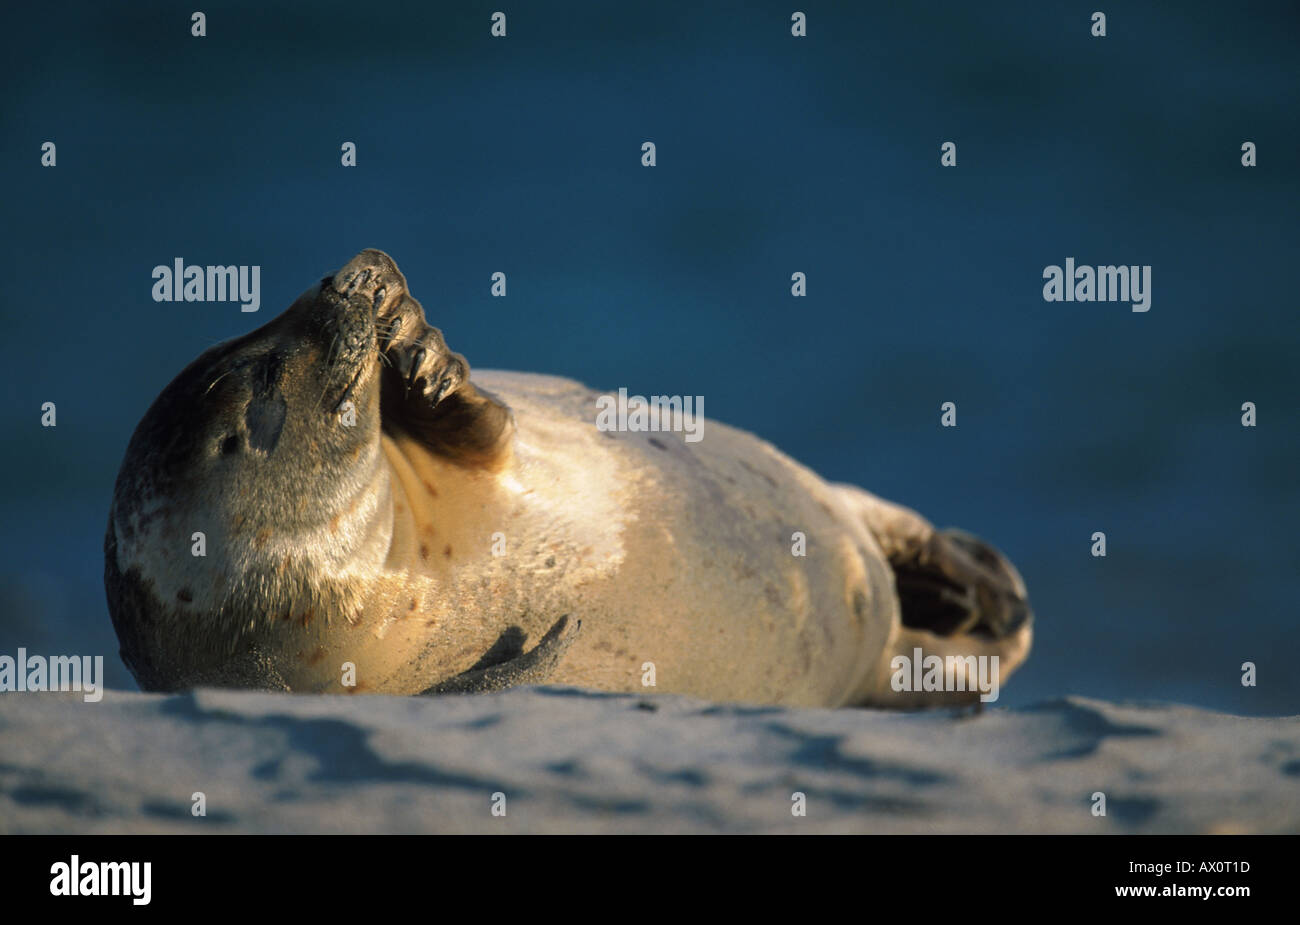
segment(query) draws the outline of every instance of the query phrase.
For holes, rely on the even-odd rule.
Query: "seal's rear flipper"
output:
[[[1000,683],[1027,658],[1032,638],[1032,616],[1023,579],[1007,559],[988,544],[960,530],[931,531],[919,542],[906,542],[892,549],[888,559],[894,570],[901,625],[893,640],[893,651],[887,654],[889,689],[882,685],[869,701],[872,705],[909,708],[978,704],[998,698]],[[924,674],[932,657],[943,666],[945,683],[932,690],[927,682],[915,683]]]
[[[944,637],[970,634],[990,641],[1010,637],[1032,623],[1026,587],[1017,570],[1001,553],[980,539],[957,529],[937,530],[915,511],[879,498],[854,486],[837,486],[843,500],[849,503],[878,543],[894,574],[902,625]]]
[[[485,693],[499,691],[515,686],[545,683],[560,660],[576,638],[581,626],[581,620],[568,629],[568,615],[560,618],[532,650],[508,661],[480,669],[472,669],[440,683],[420,693],[427,695],[454,693]]]
[[[1032,620],[1025,587],[1020,575],[1008,561],[990,545],[963,531],[948,529],[932,533],[927,541],[890,557],[890,563],[894,570],[903,626],[927,630],[941,637],[967,633],[989,639],[1001,639],[1011,635]]]
[[[1033,618],[1023,580],[1012,564],[991,545],[957,529],[937,530],[915,511],[879,498],[854,486],[838,486],[839,493],[874,537],[893,572],[900,619],[878,663],[866,679],[855,703],[874,706],[905,707],[945,706],[984,700],[972,683],[972,670],[995,669],[998,681],[1007,677],[1026,660],[1032,642]],[[950,689],[917,689],[915,675],[905,675],[915,683],[899,686],[899,657],[908,665],[916,661],[918,649],[923,660],[936,655],[943,663],[945,676],[951,663],[954,686]]]

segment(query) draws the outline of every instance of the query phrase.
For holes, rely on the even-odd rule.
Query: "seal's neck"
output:
[[[382,434],[382,451],[391,471],[393,524],[387,563],[389,570],[411,570],[432,577],[449,574],[453,568],[484,557],[491,558],[492,535],[509,531],[507,500],[500,489],[500,480],[510,467],[507,455],[501,468],[489,470],[461,465],[430,449],[422,438],[396,430]]]

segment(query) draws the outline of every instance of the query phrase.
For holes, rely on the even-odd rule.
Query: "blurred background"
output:
[[[705,415],[755,432],[830,479],[851,482],[993,541],[1021,567],[1037,614],[1035,652],[999,701],[1013,707],[1068,693],[1118,699],[1181,701],[1246,714],[1300,713],[1298,356],[1298,12],[1294,4],[1115,4],[1103,39],[1090,36],[1092,4],[618,3],[255,3],[26,4],[10,9],[0,113],[6,279],[0,298],[7,343],[1,410],[0,653],[104,654],[110,686],[135,687],[119,660],[102,588],[102,541],[114,479],[131,432],[159,390],[203,348],[264,323],[364,246],[392,253],[430,317],[475,367],[542,371],[632,393],[705,395]],[[151,270],[178,257],[190,263],[261,265],[262,310],[244,315],[234,303],[154,303]],[[1082,264],[1152,264],[1153,302],[1145,315],[1122,303],[1044,303],[1042,269],[1070,257]],[[808,38],[790,37],[791,10],[808,13]],[[490,298],[490,274],[508,274],[508,298]],[[942,402],[957,403],[958,428],[939,427]],[[207,14],[207,37],[189,35],[195,4]],[[957,143],[958,167],[939,167],[942,142]],[[490,14],[507,12],[507,38],[490,37]],[[358,167],[339,166],[342,142],[356,142]],[[42,142],[57,143],[57,168],[40,167]],[[807,298],[790,296],[792,272],[808,274]],[[58,427],[39,426],[44,401],[57,403]],[[1256,662],[1259,686],[1242,688],[1240,665]],[[1242,402],[1257,403],[1258,427],[1241,427]],[[1259,167],[1242,168],[1240,145],[1256,143]],[[1089,555],[1093,531],[1106,532],[1108,556]],[[640,166],[644,140],[657,144],[657,167]]]

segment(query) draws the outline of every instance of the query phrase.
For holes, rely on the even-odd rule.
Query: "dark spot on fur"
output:
[[[427,544],[421,543],[419,548],[419,552],[422,559],[426,560],[430,557],[430,552],[429,548]]]
[[[423,484],[429,495],[433,497],[437,497],[438,493],[435,487],[427,480],[423,480]]]
[[[860,589],[854,592],[852,603],[854,613],[858,620],[865,622],[867,614],[868,602],[866,594]]]
[[[181,588],[177,593],[177,598],[182,601],[188,603],[192,602],[193,598],[193,592],[188,588]]]
[[[742,459],[740,462],[743,468],[765,480],[771,487],[777,487],[777,482],[767,473],[757,468],[748,462]]]
[[[648,441],[651,445],[661,450],[667,450],[667,446],[654,437],[649,437]]]
[[[446,558],[451,558],[453,553],[452,547],[449,544],[444,547],[443,553]]]
[[[414,611],[417,607],[417,601],[414,599],[412,599],[409,604],[408,611]]]
[[[547,568],[551,568],[555,566],[556,560],[553,555],[546,560],[545,565]]]

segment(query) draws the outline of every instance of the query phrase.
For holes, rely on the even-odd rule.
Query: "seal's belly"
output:
[[[616,690],[680,692],[718,699],[834,705],[850,700],[888,640],[897,612],[890,573],[873,538],[844,506],[839,492],[762,441],[710,420],[703,440],[688,444],[679,433],[601,432],[594,427],[597,394],[574,382],[542,376],[488,372],[475,379],[512,407],[518,427],[512,462],[500,473],[469,471],[446,463],[403,434],[385,435],[384,449],[393,471],[394,532],[383,590],[366,614],[367,632],[381,650],[367,657],[376,689],[412,693],[480,664],[486,653],[517,654],[517,647],[531,645],[563,614],[582,621],[581,633],[550,681]],[[412,663],[409,643],[393,641],[394,657],[384,662],[382,639],[413,635],[422,640]]]

